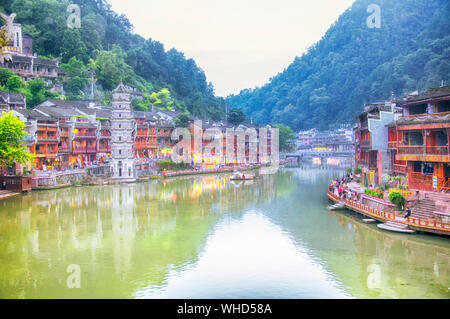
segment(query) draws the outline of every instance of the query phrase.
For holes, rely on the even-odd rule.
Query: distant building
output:
[[[332,131],[319,131],[315,128],[307,131],[301,131],[297,134],[297,138],[296,145],[298,150],[305,149],[326,149],[332,151],[353,151],[354,147],[353,138],[353,131],[346,129],[340,129]]]
[[[122,181],[135,181],[133,145],[135,138],[135,127],[130,106],[130,94],[128,89],[121,82],[113,92],[111,124],[112,133],[111,146],[111,150],[113,174],[114,179]]]
[[[18,109],[25,109],[26,107],[26,97],[19,93],[13,93],[0,91],[0,112],[3,111],[8,111]]]
[[[376,185],[382,182],[382,175],[392,173],[392,162],[393,156],[388,150],[388,130],[387,125],[401,117],[401,108],[398,107],[396,102],[391,101],[372,103],[364,105],[364,112],[360,114],[356,117],[357,122],[357,126],[355,130],[355,161],[362,171],[362,178],[365,185]]]
[[[9,69],[9,70],[27,80],[33,78],[43,78],[50,81],[58,76],[59,66],[58,60],[42,59],[37,57],[37,55],[33,53],[33,40],[31,36],[27,34],[22,34],[22,25],[14,22],[14,39],[3,49],[4,53],[9,53],[12,57],[12,62],[8,62],[0,65],[0,67]]]

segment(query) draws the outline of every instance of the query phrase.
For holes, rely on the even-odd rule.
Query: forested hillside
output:
[[[170,106],[179,110],[186,110],[195,115],[217,118],[223,117],[224,109],[224,99],[215,97],[212,84],[207,83],[205,74],[192,59],[188,59],[180,52],[174,49],[166,51],[162,43],[150,39],[146,39],[132,32],[133,27],[126,17],[113,12],[106,0],[1,0],[0,11],[8,13],[15,12],[17,16],[14,21],[23,24],[23,31],[34,37],[34,51],[41,56],[51,58],[60,58],[65,76],[61,79],[67,92],[67,98],[76,99],[89,99],[89,81],[91,69],[95,72],[97,92],[97,98],[107,102],[110,97],[109,91],[116,86],[121,79],[127,84],[135,86],[144,92],[145,100],[134,105],[141,109],[146,109],[153,101],[165,107]],[[68,28],[67,23],[68,15],[67,8],[70,3],[76,3],[81,9],[81,28]],[[164,99],[170,102],[164,103]]]
[[[242,90],[239,95],[228,96],[228,102],[234,107],[240,107],[258,123],[284,123],[296,129],[307,129],[313,127],[324,129],[353,121],[356,114],[362,110],[363,103],[391,98],[392,93],[397,97],[410,92],[440,85],[441,79],[450,82],[450,0],[357,0],[330,28],[321,40],[310,48],[303,56],[297,58],[281,73],[272,78],[269,83],[260,88]],[[366,21],[369,14],[366,9],[372,2],[381,6],[381,28],[368,28]]]

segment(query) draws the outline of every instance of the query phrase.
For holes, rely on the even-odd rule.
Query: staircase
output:
[[[429,198],[424,198],[426,199],[420,200],[412,207],[411,208],[411,217],[418,218],[426,220],[433,219],[435,215],[432,213],[436,210],[435,201]]]
[[[448,212],[450,212],[450,194],[436,193],[428,193],[427,192],[426,197],[427,198],[434,201],[435,203],[435,211]]]

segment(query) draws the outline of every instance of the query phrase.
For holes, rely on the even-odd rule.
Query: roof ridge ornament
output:
[[[12,62],[12,57],[10,53],[5,53],[3,52],[3,48],[7,46],[9,42],[13,40],[14,36],[13,23],[14,18],[17,17],[15,13],[10,14],[9,16],[5,14],[0,12],[0,17],[5,21],[5,25],[0,28],[0,63],[11,62]]]

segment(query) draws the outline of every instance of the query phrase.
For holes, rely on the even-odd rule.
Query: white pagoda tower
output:
[[[132,113],[130,106],[130,94],[127,88],[121,82],[112,93],[113,97],[112,104],[112,116],[111,121],[112,129],[111,155],[112,159],[113,179],[122,182],[131,182],[135,181],[133,146],[134,142],[133,130],[134,130]]]

